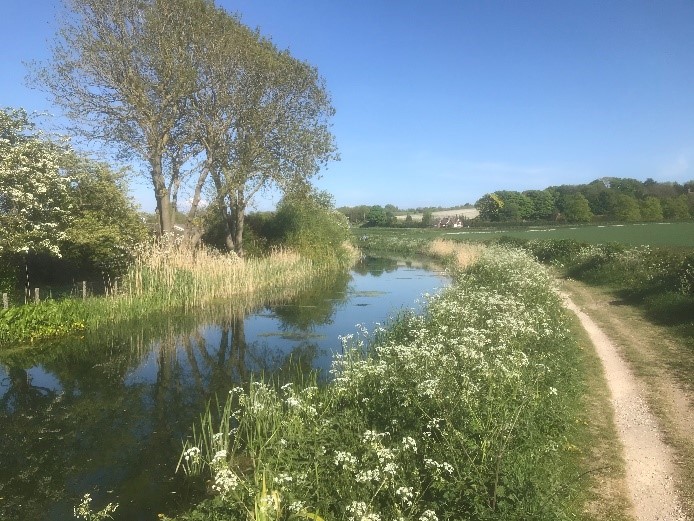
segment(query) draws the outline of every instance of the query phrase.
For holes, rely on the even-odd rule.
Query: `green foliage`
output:
[[[260,518],[276,520],[305,519],[472,519],[483,520],[570,519],[581,511],[575,506],[578,406],[581,392],[580,351],[567,333],[568,323],[546,273],[525,254],[494,248],[484,255],[481,264],[459,277],[448,291],[431,299],[423,316],[404,315],[388,328],[344,338],[345,356],[336,357],[333,382],[319,388],[311,378],[281,387],[255,382],[246,389],[237,388],[216,407],[207,411],[182,451],[179,467],[197,482],[208,482],[210,497],[193,512],[179,518],[193,520]]]
[[[610,209],[609,210],[609,215],[617,221],[637,221],[641,220],[641,213],[638,202],[635,197],[620,193],[615,196]]]
[[[366,225],[373,227],[386,227],[392,225],[395,221],[395,216],[391,213],[387,212],[384,208],[379,205],[371,206],[366,216]]]
[[[548,190],[530,190],[522,193],[532,202],[532,214],[528,217],[533,220],[549,220],[554,217],[555,213],[557,212],[555,199],[553,193]]]
[[[609,286],[617,291],[627,301],[643,308],[651,319],[658,323],[671,326],[685,338],[691,338],[694,333],[694,254],[691,249],[654,248],[648,245],[630,246],[619,243],[588,244],[570,240],[536,240],[508,239],[503,242],[509,242],[530,252],[540,261],[557,266],[569,276],[592,284]]]
[[[422,227],[426,227],[431,226],[433,218],[433,212],[429,210],[425,210],[422,214],[421,225]]]
[[[115,173],[106,165],[72,154],[65,167],[71,179],[70,192],[72,221],[62,246],[66,255],[81,263],[85,268],[107,273],[113,277],[123,274],[133,260],[136,247],[147,239],[148,233],[138,214],[137,209],[129,197],[123,173]]]
[[[677,197],[666,199],[663,204],[663,213],[666,218],[674,220],[684,220],[690,218],[690,214],[687,196],[683,194]]]
[[[522,221],[530,219],[535,212],[533,200],[527,196],[518,192],[512,191],[499,191],[495,193],[503,201],[503,206],[500,211],[500,219],[504,221]]]
[[[641,206],[641,216],[642,220],[647,221],[661,221],[664,216],[660,200],[657,198],[652,196],[648,196],[642,201]]]
[[[584,195],[580,193],[575,193],[573,194],[567,194],[562,197],[559,203],[563,218],[568,222],[574,223],[585,222],[590,222],[593,216],[588,201]]]
[[[480,213],[480,219],[487,221],[496,221],[500,220],[502,207],[503,208],[504,204],[500,197],[494,193],[486,194],[475,203],[475,207]]]
[[[0,310],[0,345],[15,342],[20,343],[33,342],[37,340],[74,333],[79,333],[85,329],[85,309],[82,301],[72,300],[59,301],[47,300],[37,304],[30,304],[22,306],[14,306],[4,310]]]
[[[334,209],[331,196],[326,192],[318,192],[310,190],[289,193],[283,198],[269,227],[271,231],[271,241],[275,244],[290,248],[303,256],[320,264],[342,266],[350,264],[349,253],[344,247],[344,243],[350,241],[351,235],[346,217]]]

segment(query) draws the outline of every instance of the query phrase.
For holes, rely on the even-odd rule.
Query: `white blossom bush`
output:
[[[33,127],[25,111],[21,109],[2,109],[0,113],[0,252],[25,253],[29,251],[45,251],[60,256],[59,246],[69,222],[69,178],[61,174],[61,166],[69,150],[66,139],[58,142],[49,140]]]

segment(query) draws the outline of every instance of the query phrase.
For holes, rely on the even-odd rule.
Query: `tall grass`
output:
[[[19,344],[96,328],[104,324],[147,315],[167,309],[190,310],[219,305],[242,307],[267,301],[289,298],[308,286],[318,276],[335,267],[318,264],[287,250],[278,249],[263,258],[244,258],[207,249],[192,249],[181,246],[152,244],[141,249],[130,269],[106,297],[101,298],[50,300],[0,311],[0,345]]]
[[[205,248],[193,249],[177,246],[162,247],[152,246],[142,251],[121,285],[127,298],[134,298],[151,296],[169,303],[178,303],[187,307],[200,307],[213,302],[261,292],[266,293],[282,288],[299,287],[308,283],[316,274],[317,268],[311,262],[288,250],[277,249],[266,257],[247,259]]]
[[[653,322],[670,327],[673,332],[679,335],[692,345],[691,340],[694,336],[694,250],[690,248],[659,248],[648,246],[629,246],[619,243],[589,244],[568,240],[540,240],[526,241],[518,239],[505,239],[504,241],[529,252],[542,262],[552,265],[569,277],[594,285],[605,286],[616,292],[625,302],[642,308]]]
[[[405,315],[386,328],[370,332],[363,329],[343,339],[345,354],[335,358],[332,383],[318,388],[313,382],[275,386],[257,381],[245,389],[236,388],[216,407],[210,407],[182,452],[179,468],[207,489],[208,499],[180,519],[273,519],[411,520],[464,519],[486,520],[573,519],[581,514],[575,429],[581,389],[580,351],[568,331],[568,321],[552,288],[550,275],[526,254],[495,247],[465,253],[465,267],[452,266],[456,281],[450,289],[430,298],[423,316]]]

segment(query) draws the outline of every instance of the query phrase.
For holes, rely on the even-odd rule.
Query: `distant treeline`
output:
[[[694,217],[694,180],[681,184],[674,182],[659,182],[649,179],[643,182],[628,178],[605,177],[587,184],[554,186],[541,190],[530,190],[521,192],[504,190],[484,195],[474,204],[480,213],[479,220],[491,222],[553,221],[574,222],[591,222],[599,220],[616,221],[640,221],[687,220]]]

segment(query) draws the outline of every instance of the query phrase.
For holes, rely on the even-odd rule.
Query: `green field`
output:
[[[387,230],[363,229],[355,231],[355,233],[370,236],[383,234],[396,236],[419,237],[423,238],[440,236],[455,239],[474,241],[484,241],[505,236],[527,239],[569,239],[589,243],[603,243],[616,242],[635,246],[640,245],[686,247],[694,247],[694,222],[677,222],[673,223],[617,224],[545,227],[483,228],[449,229],[391,229]]]
[[[534,227],[523,229],[497,230],[482,232],[477,232],[473,230],[451,230],[449,233],[476,240],[502,235],[528,239],[536,238],[541,239],[572,239],[580,242],[597,243],[617,242],[630,245],[673,246],[694,247],[694,222],[679,222],[675,223],[617,224],[565,227]]]

